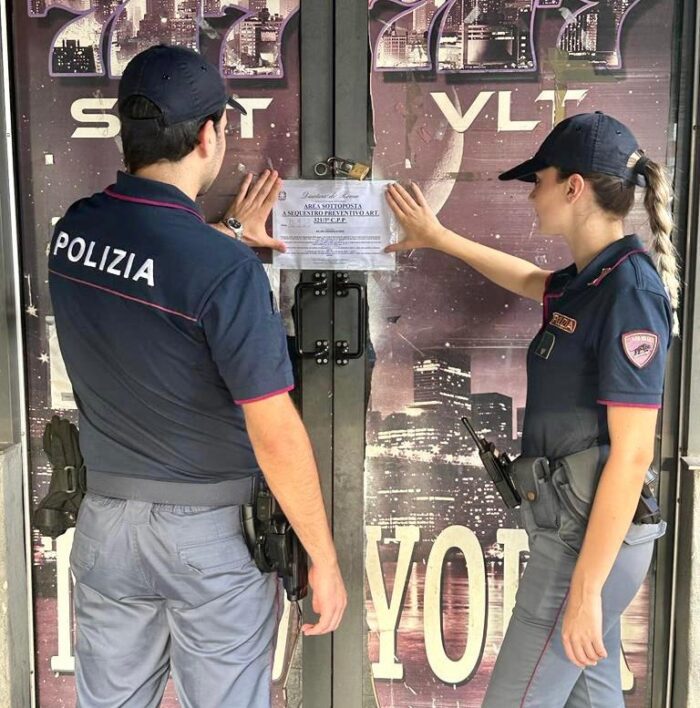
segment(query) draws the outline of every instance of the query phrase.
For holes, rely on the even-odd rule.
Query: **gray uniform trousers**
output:
[[[186,708],[269,708],[271,668],[281,598],[275,574],[262,574],[252,561],[241,531],[238,507],[188,507],[109,498],[88,493],[81,504],[70,561],[75,580],[74,607],[77,629],[76,648],[76,683],[79,708],[151,708],[159,705],[171,670],[180,702]]]
[[[568,591],[585,527],[570,535],[570,518],[565,525],[558,520],[566,516],[566,509],[546,510],[538,509],[538,522],[533,513],[533,505],[524,500],[521,506],[522,523],[529,537],[530,557],[518,588],[515,607],[491,677],[482,708],[624,708],[620,671],[620,616],[633,599],[644,580],[651,561],[655,539],[664,532],[665,524],[633,525],[602,590],[603,638],[608,657],[583,671],[568,659],[563,648],[561,629]]]

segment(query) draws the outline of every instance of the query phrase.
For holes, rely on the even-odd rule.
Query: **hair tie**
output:
[[[643,152],[633,167],[633,171],[634,173],[646,176],[647,168],[648,164],[650,160]]]

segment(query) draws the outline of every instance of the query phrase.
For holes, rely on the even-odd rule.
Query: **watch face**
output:
[[[227,226],[233,230],[238,230],[242,228],[242,224],[238,220],[233,217],[228,217],[226,221]]]

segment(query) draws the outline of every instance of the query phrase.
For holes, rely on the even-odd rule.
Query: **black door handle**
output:
[[[356,292],[358,301],[357,342],[358,342],[356,350],[350,352],[348,340],[335,340],[334,357],[336,364],[342,366],[348,364],[350,359],[357,359],[362,357],[366,349],[367,309],[366,288],[363,284],[349,282],[349,274],[345,272],[337,272],[335,279],[335,297],[340,298],[348,297],[351,291]]]
[[[313,282],[300,282],[295,286],[294,295],[294,317],[296,333],[295,344],[297,356],[304,358],[314,358],[319,365],[325,365],[329,363],[330,355],[330,348],[328,340],[315,340],[315,347],[313,351],[306,351],[303,347],[303,317],[302,298],[305,291],[312,291],[315,297],[327,297],[328,282],[327,273],[323,271],[318,271],[314,273]]]

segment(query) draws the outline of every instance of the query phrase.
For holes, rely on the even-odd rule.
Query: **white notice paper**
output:
[[[283,191],[273,209],[273,235],[287,245],[287,253],[273,252],[273,266],[285,269],[302,269],[393,270],[395,266],[395,254],[383,253],[384,247],[398,240],[399,226],[386,201],[385,190],[390,181],[322,180],[285,180]]]

